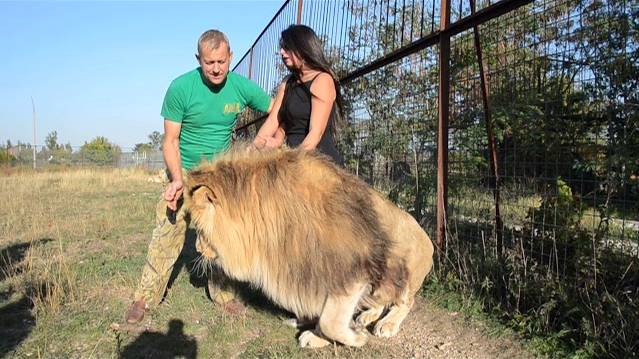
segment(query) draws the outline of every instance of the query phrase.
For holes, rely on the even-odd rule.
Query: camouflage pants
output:
[[[148,305],[157,305],[162,299],[174,266],[183,247],[185,242],[188,224],[185,217],[185,207],[180,203],[177,212],[171,211],[167,206],[167,202],[162,198],[158,203],[156,209],[156,226],[152,234],[152,238],[148,248],[146,263],[143,269],[142,276],[134,296],[134,300],[144,299]]]
[[[161,302],[167,287],[174,266],[185,243],[189,221],[188,210],[182,205],[182,201],[178,201],[178,209],[175,213],[167,207],[167,202],[162,198],[158,203],[156,209],[156,226],[152,234],[152,238],[148,248],[147,258],[142,272],[142,276],[134,295],[134,301],[143,299],[148,306],[155,306]],[[235,298],[232,288],[224,276],[217,270],[209,276],[209,296],[221,305]]]

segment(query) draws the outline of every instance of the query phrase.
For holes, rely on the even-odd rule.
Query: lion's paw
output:
[[[355,323],[358,328],[365,328],[380,317],[383,311],[383,307],[379,309],[373,308],[369,309],[363,312],[356,318]]]
[[[355,334],[352,339],[349,343],[343,343],[345,344],[356,347],[360,347],[366,344],[368,340],[368,336],[365,331],[357,331],[353,334]]]
[[[298,339],[299,345],[303,348],[307,347],[312,348],[320,348],[326,346],[331,343],[325,339],[318,336],[311,330],[308,330],[301,333]]]
[[[375,336],[382,337],[386,337],[386,338],[395,336],[399,331],[399,327],[400,327],[399,323],[396,323],[392,321],[386,321],[382,320],[376,324],[373,333]]]

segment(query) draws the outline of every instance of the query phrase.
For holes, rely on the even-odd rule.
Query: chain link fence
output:
[[[100,149],[90,149],[66,145],[53,149],[39,145],[21,144],[2,149],[2,163],[9,166],[15,166],[43,168],[66,166],[103,166],[120,168],[137,167],[152,171],[165,168],[162,152],[158,150],[135,151],[130,148],[121,148],[117,146]]]
[[[279,61],[277,38],[282,30],[294,22],[309,25],[319,34],[341,79],[346,121],[338,126],[339,145],[349,169],[387,195],[415,216],[434,238],[439,238],[437,216],[445,218],[445,234],[438,252],[437,279],[441,284],[477,299],[525,337],[545,336],[550,356],[629,358],[639,356],[639,57],[639,7],[636,1],[612,0],[460,1],[325,1],[299,0],[286,2],[235,70],[257,81],[263,88],[273,91],[285,73]],[[260,126],[259,115],[251,114],[237,131],[238,137],[251,137]],[[442,120],[439,90],[449,85],[447,115]],[[445,201],[437,204],[438,185]],[[437,140],[443,128],[445,143]],[[438,147],[444,148],[445,156],[438,155]],[[440,66],[443,57],[449,71]]]

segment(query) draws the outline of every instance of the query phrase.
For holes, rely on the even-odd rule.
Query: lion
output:
[[[395,336],[413,304],[415,296],[432,267],[433,246],[429,237],[413,217],[399,208],[364,182],[331,162],[328,158],[314,151],[283,149],[261,152],[249,151],[246,145],[239,145],[209,164],[203,164],[189,173],[186,183],[186,201],[199,236],[198,249],[233,279],[246,282],[260,289],[277,304],[296,315],[298,320],[316,323],[315,329],[303,331],[297,339],[301,347],[322,347],[334,342],[357,347],[364,345],[369,337],[364,329],[375,322],[372,333],[380,337]]]

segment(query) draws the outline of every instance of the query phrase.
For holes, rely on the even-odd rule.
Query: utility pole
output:
[[[32,96],[31,98],[32,102],[32,108],[33,110],[32,114],[33,124],[33,168],[36,169],[36,114],[34,101]]]

